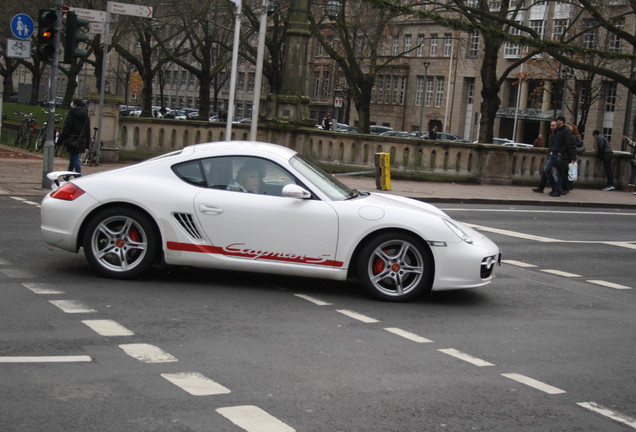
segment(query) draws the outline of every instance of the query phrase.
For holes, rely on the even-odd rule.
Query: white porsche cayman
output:
[[[432,205],[394,195],[362,192],[350,189],[288,148],[272,144],[230,141],[194,145],[129,167],[76,178],[62,184],[43,199],[41,232],[46,243],[77,253],[81,246],[89,263],[101,275],[116,278],[137,277],[161,260],[168,264],[335,279],[357,278],[373,295],[385,300],[402,301],[428,291],[479,287],[493,281],[495,264],[500,261],[500,249],[485,236],[454,220]],[[51,178],[61,178],[63,172],[50,173]]]

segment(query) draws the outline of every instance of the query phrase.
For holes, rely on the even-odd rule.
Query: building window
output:
[[[425,106],[430,107],[432,104],[434,89],[434,80],[433,78],[429,78],[426,82],[425,104]]]
[[[383,75],[379,75],[377,81],[377,102],[382,104],[383,100],[384,88],[384,77]]]
[[[451,34],[445,34],[444,44],[443,51],[443,56],[445,57],[449,57],[451,56],[453,40]]]
[[[605,112],[613,112],[615,111],[617,91],[617,86],[616,82],[609,82],[609,80],[606,84],[607,88],[606,92],[605,105]]]
[[[238,90],[242,90],[244,89],[245,77],[245,73],[243,72],[239,72],[238,75],[238,84],[237,86]]]
[[[543,20],[530,20],[529,25],[530,23],[530,28],[536,32],[542,41],[545,37],[545,26],[546,22]]]
[[[410,56],[410,52],[412,43],[412,36],[409,34],[404,36],[404,46],[405,56]]]
[[[329,97],[330,93],[330,72],[328,71],[324,71],[323,74],[323,98],[325,98]]]
[[[422,76],[418,76],[417,79],[416,92],[415,103],[416,107],[421,105],[424,91],[424,77]]]
[[[320,72],[316,71],[313,75],[313,96],[317,98],[318,96],[319,98],[320,90]]]
[[[518,58],[520,54],[520,44],[511,42],[506,42],[504,45],[504,58]],[[509,33],[514,36],[521,33],[519,29],[513,26],[510,26]]]
[[[609,33],[608,47],[608,51],[618,53],[622,52],[622,39],[615,33]],[[625,22],[624,18],[621,18],[613,20],[613,25],[619,30],[624,30]]]
[[[488,0],[489,11],[492,12],[499,12],[501,9],[501,1],[499,0],[490,0],[489,2]],[[509,8],[512,9],[512,6]]]
[[[604,137],[607,138],[608,142],[611,142],[612,134],[612,128],[608,128],[604,127],[601,132]]]
[[[475,83],[475,79],[473,78],[469,78],[467,93],[467,104],[471,105],[472,104],[474,103]]]
[[[248,75],[248,83],[247,88],[249,91],[253,91],[255,86],[255,74],[254,72],[250,72]]]
[[[478,32],[471,32],[470,35],[468,52],[468,56],[471,57],[477,57],[479,53],[480,36]]]
[[[399,46],[399,41],[398,37],[394,37],[392,43],[392,55],[395,56],[398,54]]]
[[[566,30],[569,25],[569,19],[553,19],[553,25],[552,40],[560,40],[566,37]]]
[[[593,49],[596,47],[597,33],[596,23],[595,20],[587,19],[589,20],[585,20],[585,27],[589,29],[584,33],[583,38],[583,48],[588,49]]]
[[[435,107],[441,107],[443,102],[444,90],[444,78],[442,77],[437,77],[436,80],[436,84],[435,103]]]
[[[421,34],[419,35],[418,36],[418,44],[416,54],[418,57],[422,57],[423,56],[424,46],[424,37],[426,37],[422,34]]]
[[[384,102],[385,104],[389,104],[391,100],[392,79],[392,76],[388,75],[385,78],[385,85],[386,83],[385,90],[385,97]]]
[[[405,94],[407,78],[406,77],[402,77],[401,80],[400,92],[399,99],[399,105],[404,105]]]
[[[436,34],[431,34],[430,49],[430,56],[437,56],[438,42],[438,35]]]

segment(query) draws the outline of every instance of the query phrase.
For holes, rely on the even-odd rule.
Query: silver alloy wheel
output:
[[[117,273],[131,271],[143,262],[148,250],[147,235],[141,224],[131,217],[120,215],[116,215],[107,218],[100,222],[92,232],[90,243],[91,252],[98,264],[108,271]]]
[[[424,259],[419,249],[408,241],[399,239],[393,239],[385,242],[376,247],[369,257],[367,267],[369,281],[376,290],[385,296],[394,297],[402,297],[419,288],[421,282],[424,275]]]

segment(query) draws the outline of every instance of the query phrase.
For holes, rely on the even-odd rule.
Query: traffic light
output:
[[[41,61],[49,63],[52,62],[56,47],[55,43],[56,37],[56,30],[55,30],[57,19],[57,14],[55,9],[40,9],[38,15],[38,34],[37,49],[38,57]]]
[[[81,49],[77,47],[78,43],[88,41],[88,36],[87,32],[88,30],[89,20],[84,18],[77,17],[76,13],[68,10],[67,14],[64,47],[64,56],[63,63],[72,64],[76,58],[83,58],[87,57],[87,50]]]

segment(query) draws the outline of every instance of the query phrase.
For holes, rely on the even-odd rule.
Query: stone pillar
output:
[[[120,95],[104,94],[104,101],[102,123],[101,140],[104,145],[100,151],[100,161],[105,162],[113,162],[118,161],[119,135],[119,106],[123,103],[123,99]],[[99,123],[99,109],[100,97],[99,93],[92,93],[86,96],[89,103],[89,114],[92,128],[97,128]],[[95,131],[91,130],[91,137]]]

